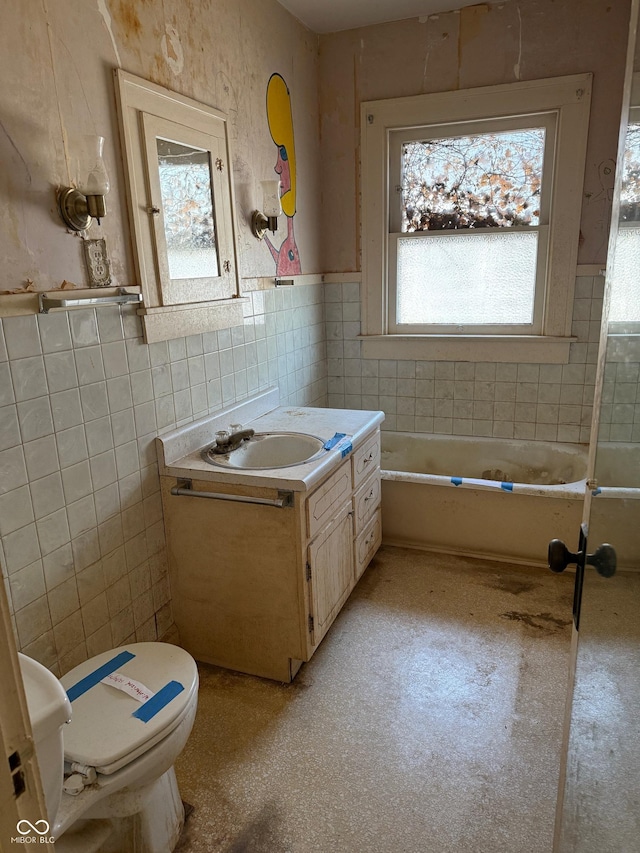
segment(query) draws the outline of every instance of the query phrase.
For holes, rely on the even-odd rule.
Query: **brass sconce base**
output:
[[[58,194],[58,206],[61,217],[67,226],[74,231],[80,231],[85,230],[90,226],[92,219],[88,212],[86,197],[76,189],[72,188],[62,188]]]
[[[251,224],[251,229],[253,234],[257,239],[262,240],[264,237],[267,230],[276,233],[278,226],[276,216],[266,216],[258,210],[253,212]]]
[[[100,224],[100,218],[106,214],[106,207],[104,195],[84,195],[78,190],[74,188],[63,188],[58,191],[57,197],[59,212],[66,225],[74,231],[82,231],[88,229],[95,217]]]
[[[262,240],[268,228],[268,219],[259,211],[257,210],[253,212],[251,224],[251,229],[253,234],[257,239]]]

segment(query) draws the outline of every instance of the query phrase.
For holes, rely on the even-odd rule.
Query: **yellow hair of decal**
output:
[[[291,217],[296,213],[296,167],[293,126],[290,95],[287,85],[281,75],[274,73],[269,79],[266,98],[267,116],[270,133],[275,144],[279,147],[284,146],[286,151],[290,175],[290,188],[281,198],[282,209],[286,216]]]

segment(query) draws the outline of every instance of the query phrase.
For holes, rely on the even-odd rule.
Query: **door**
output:
[[[53,850],[43,791],[35,754],[33,750],[31,726],[27,715],[26,700],[20,674],[10,615],[4,585],[0,584],[0,701],[0,851],[10,850],[15,843],[17,850],[20,843],[38,844],[38,850]]]
[[[635,187],[634,168],[640,169],[640,118],[632,108],[627,143],[627,179],[623,189],[619,228],[612,236],[607,267],[604,315],[596,389],[597,405],[591,451],[592,480],[586,498],[583,532],[588,532],[587,554],[599,553],[605,559],[587,558],[574,618],[572,667],[565,725],[566,753],[562,763],[554,848],[554,853],[640,853],[640,181]],[[617,569],[611,577],[613,567],[601,543],[612,543],[617,553]],[[631,103],[640,103],[640,91],[632,92]]]

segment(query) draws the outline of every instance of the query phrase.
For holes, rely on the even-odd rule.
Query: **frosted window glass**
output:
[[[621,227],[618,232],[614,255],[612,287],[609,320],[614,321],[620,321],[631,322],[640,321],[640,228],[630,227]]]
[[[219,275],[209,152],[197,149],[157,137],[158,163],[170,278],[177,279],[209,278]]]
[[[496,325],[531,324],[533,319],[538,235],[537,231],[502,233],[434,236],[398,239],[396,324]]]

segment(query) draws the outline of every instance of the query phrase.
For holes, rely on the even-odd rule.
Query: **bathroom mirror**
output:
[[[231,326],[242,322],[234,226],[234,210],[226,116],[219,111],[116,69],[115,74],[136,268],[144,299],[142,317],[146,340],[150,342]]]

